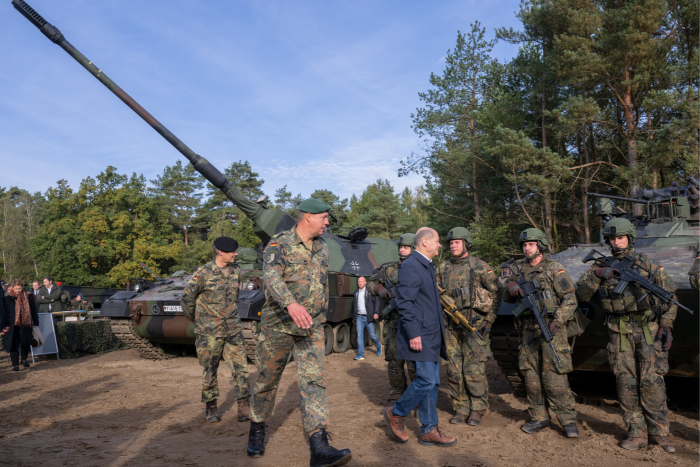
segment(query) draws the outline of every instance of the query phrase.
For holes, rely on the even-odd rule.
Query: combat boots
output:
[[[353,458],[349,449],[338,450],[329,445],[328,441],[331,440],[330,435],[324,428],[313,434],[309,438],[310,450],[311,454],[310,461],[310,467],[333,467],[345,465]]]
[[[576,422],[565,425],[563,428],[564,432],[566,438],[574,438],[579,437],[579,432],[576,423],[574,423]]]
[[[620,446],[624,449],[634,451],[646,447],[648,443],[646,438],[640,438],[636,437],[628,436],[628,438],[622,442]]]
[[[251,424],[249,434],[249,441],[247,449],[247,453],[249,457],[262,457],[264,454],[265,423],[257,423],[251,421]]]
[[[238,407],[238,421],[241,422],[250,420],[250,401],[248,397],[237,401]]]
[[[467,421],[467,424],[471,426],[479,426],[483,415],[480,413],[476,411],[471,411]]]
[[[550,422],[548,421],[531,421],[521,426],[521,430],[527,433],[532,434],[550,426]]]
[[[454,424],[458,424],[465,423],[467,419],[467,415],[462,413],[456,413],[449,421],[449,423]]]
[[[212,423],[221,421],[221,418],[218,413],[217,402],[218,401],[214,400],[206,403],[206,422]]]
[[[651,435],[653,436],[648,437],[652,444],[660,445],[665,452],[674,453],[675,451],[675,447],[667,436],[657,436]]]

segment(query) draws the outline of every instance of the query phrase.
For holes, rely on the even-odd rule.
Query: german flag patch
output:
[[[565,271],[564,269],[561,269],[557,271],[557,274],[561,273]]]
[[[662,270],[664,269],[663,266],[659,266],[659,269]]]
[[[487,272],[487,274],[489,274],[493,272],[492,269],[489,269]]]
[[[279,245],[276,243],[271,243],[267,246],[269,247],[273,247]]]

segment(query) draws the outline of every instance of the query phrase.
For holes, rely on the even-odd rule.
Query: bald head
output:
[[[434,229],[427,227],[422,227],[415,233],[414,242],[415,248],[429,259],[435,258],[439,252],[440,245],[438,233]]]

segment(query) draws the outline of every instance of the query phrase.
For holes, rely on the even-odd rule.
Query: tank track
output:
[[[163,360],[169,358],[167,354],[158,346],[152,343],[148,340],[138,335],[135,331],[131,320],[111,320],[111,329],[113,334],[123,342],[127,344],[131,348],[136,349],[142,357],[153,360]]]
[[[257,343],[257,333],[255,329],[255,322],[251,321],[242,321],[242,331],[245,343],[245,349],[246,355],[254,364],[256,363],[255,350]]]
[[[500,324],[497,319],[491,333],[491,343],[492,353],[494,358],[510,383],[516,395],[520,397],[526,397],[527,393],[523,376],[519,369],[519,361],[518,363],[520,336],[511,319],[509,324],[503,323],[508,319],[502,319]]]

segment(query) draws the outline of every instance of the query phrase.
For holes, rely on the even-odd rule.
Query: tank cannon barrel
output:
[[[206,159],[198,155],[154,117],[71,44],[65,38],[59,29],[48,22],[23,0],[12,0],[12,5],[48,38],[64,50],[113,93],[172,145],[186,158],[200,174],[221,191],[254,222],[254,232],[266,243],[275,233],[294,227],[295,221],[287,214],[280,211],[267,209],[250,200],[215,167]]]
[[[586,192],[586,195],[596,197],[602,198],[606,198],[621,201],[626,201],[641,204],[648,204],[651,202],[647,200],[643,200],[632,198],[621,197],[595,193],[591,192]]]

